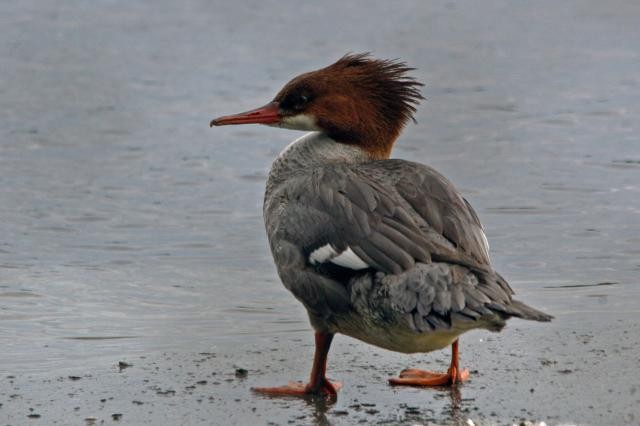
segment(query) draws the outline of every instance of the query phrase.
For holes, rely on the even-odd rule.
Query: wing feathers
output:
[[[490,271],[483,233],[476,216],[468,204],[445,178],[426,166],[399,160],[387,160],[355,166],[336,165],[312,171],[310,185],[300,185],[295,198],[306,205],[328,216],[329,223],[316,238],[329,242],[335,247],[360,247],[360,253],[353,252],[366,263],[386,273],[398,273],[413,267],[416,261],[429,263],[433,257]]]
[[[512,292],[506,281],[491,269],[486,238],[476,214],[466,200],[461,197],[450,182],[433,170],[425,166],[400,160],[387,160],[357,165],[335,165],[322,167],[302,176],[286,190],[288,203],[281,225],[285,239],[295,242],[306,255],[309,264],[314,267],[328,263],[357,271],[367,269],[384,273],[389,280],[400,280],[403,276],[408,280],[389,289],[392,304],[410,316],[417,329],[433,329],[451,325],[451,314],[474,321],[487,316],[496,317],[496,312],[507,315]],[[316,273],[323,274],[323,268],[317,268]]]

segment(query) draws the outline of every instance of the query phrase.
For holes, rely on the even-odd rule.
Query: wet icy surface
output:
[[[0,421],[22,425],[35,412],[46,423],[79,423],[90,417],[111,422],[115,413],[132,422],[246,423],[307,424],[399,423],[517,422],[521,419],[592,424],[630,424],[640,421],[639,365],[640,325],[640,174],[638,45],[640,8],[637,2],[482,2],[406,2],[316,3],[261,1],[231,5],[202,2],[59,2],[9,1],[0,6],[0,262]],[[552,325],[513,322],[500,336],[478,331],[462,338],[463,363],[478,373],[458,392],[387,388],[385,379],[407,366],[444,369],[448,352],[412,357],[378,350],[346,338],[337,338],[330,360],[331,375],[346,384],[336,404],[253,397],[249,386],[275,384],[308,376],[312,339],[303,308],[280,286],[267,247],[260,214],[263,187],[270,161],[298,133],[256,126],[208,129],[211,117],[263,105],[293,75],[329,64],[347,51],[370,51],[380,57],[400,57],[416,68],[427,99],[395,148],[395,156],[428,163],[449,177],[475,206],[487,230],[494,264],[524,300],[557,316]],[[247,378],[234,377],[238,366],[249,370]],[[118,361],[134,364],[118,373]]]

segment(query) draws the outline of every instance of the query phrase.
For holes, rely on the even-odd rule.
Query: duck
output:
[[[374,346],[401,353],[424,353],[452,347],[448,371],[440,372],[411,368],[388,380],[391,385],[427,387],[456,385],[469,379],[469,370],[459,366],[459,337],[474,328],[500,332],[510,318],[547,322],[554,317],[514,299],[514,292],[506,280],[492,268],[487,238],[476,211],[447,178],[426,164],[391,157],[392,148],[406,124],[413,119],[418,105],[423,98],[420,88],[424,85],[409,74],[416,69],[399,60],[376,59],[369,53],[348,53],[329,66],[299,75],[284,85],[272,101],[256,109],[212,119],[209,126],[257,124],[309,132],[288,145],[273,162],[267,179],[263,208],[265,228],[277,271],[282,283],[305,308],[315,335],[315,352],[308,382],[291,382],[281,386],[252,388],[257,393],[276,396],[321,395],[335,397],[343,384],[327,378],[327,358],[335,334],[346,335]]]

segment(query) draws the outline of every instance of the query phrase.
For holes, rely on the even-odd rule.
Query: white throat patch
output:
[[[303,114],[297,114],[299,115],[284,117],[277,126],[283,128],[295,130],[312,131],[319,131],[320,129],[317,125],[314,117],[309,115]]]

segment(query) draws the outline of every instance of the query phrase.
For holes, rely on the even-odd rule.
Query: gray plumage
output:
[[[469,204],[446,178],[427,166],[402,160],[367,161],[358,148],[335,142],[321,133],[312,133],[291,144],[274,163],[268,180],[264,206],[265,223],[272,251],[283,283],[307,308],[314,327],[320,331],[344,333],[376,345],[405,352],[426,351],[445,346],[462,333],[473,328],[501,329],[509,317],[549,322],[550,316],[512,299],[513,292],[506,281],[491,268],[488,244],[477,215]],[[347,251],[369,266],[363,269],[339,266],[331,261]],[[310,262],[310,255],[322,247],[331,254],[325,262]]]

